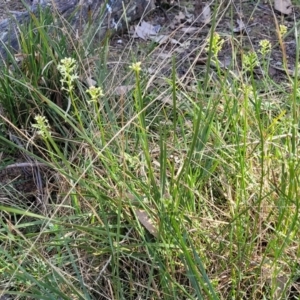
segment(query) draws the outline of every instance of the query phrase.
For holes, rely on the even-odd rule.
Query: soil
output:
[[[19,12],[24,11],[26,10],[21,0],[3,0],[0,2],[4,1],[4,3],[1,3],[0,6],[0,21],[3,19],[5,19],[9,13],[10,12],[18,11]]]
[[[218,21],[218,25],[216,29],[219,33],[224,35],[231,34],[233,28],[238,28],[238,22],[242,21],[246,28],[236,33],[236,39],[242,43],[241,49],[252,49],[257,50],[260,40],[267,39],[272,43],[273,47],[272,54],[270,60],[270,76],[274,77],[278,77],[279,81],[285,77],[282,60],[282,50],[278,43],[278,36],[276,30],[275,17],[278,24],[286,25],[289,30],[293,28],[295,24],[294,20],[299,20],[300,12],[298,7],[294,7],[294,14],[286,16],[274,11],[270,5],[264,3],[267,1],[245,1],[235,0]],[[150,18],[151,23],[155,25],[160,24],[165,28],[164,34],[170,34],[174,35],[174,30],[176,29],[175,37],[181,42],[185,39],[189,38],[189,34],[183,36],[182,32],[174,27],[183,25],[173,21],[179,17],[180,11],[187,13],[194,14],[193,19],[195,19],[195,13],[202,11],[203,4],[199,6],[200,1],[180,1],[180,8],[176,7],[172,8],[168,3],[174,3],[177,1],[159,1],[159,2],[167,4],[161,8],[164,13],[154,13]],[[206,38],[209,28],[209,24],[205,26],[199,22],[197,23],[189,22],[188,18],[182,17],[180,20],[181,24],[185,22],[185,26],[198,26],[200,30],[198,34],[194,37],[188,50],[180,56],[188,55],[190,59],[194,58],[187,53],[199,45],[199,40]],[[288,71],[291,75],[294,69],[296,52],[296,43],[293,31],[285,38],[285,47]],[[25,10],[24,5],[21,0],[5,0],[0,5],[0,20],[6,18],[9,12],[20,12]],[[224,65],[229,65],[232,61],[232,48],[227,44],[227,52],[223,51],[220,58]],[[222,7],[225,8],[227,4],[223,1]],[[27,0],[24,2],[29,4],[32,0]],[[233,42],[228,40],[228,43]],[[200,59],[199,64],[202,64]]]

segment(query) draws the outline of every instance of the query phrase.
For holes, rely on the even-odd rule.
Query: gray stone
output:
[[[37,15],[39,11],[45,10],[48,6],[53,13],[58,15],[58,20],[65,20],[69,22],[75,32],[82,33],[88,23],[92,28],[100,39],[104,37],[108,29],[115,31],[124,29],[125,23],[139,19],[142,15],[148,12],[154,8],[154,0],[26,0],[28,4],[25,11],[9,12],[7,18],[0,22],[0,56],[2,59],[6,57],[7,49],[17,51],[19,48],[18,36],[19,38],[19,25],[29,23],[32,14]]]

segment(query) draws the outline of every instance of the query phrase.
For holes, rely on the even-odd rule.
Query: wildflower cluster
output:
[[[72,91],[74,87],[73,85],[74,81],[78,78],[78,75],[76,73],[77,67],[76,60],[72,58],[66,58],[62,59],[60,64],[58,65],[58,69],[62,76],[62,78],[60,81],[62,85],[62,89],[66,90],[70,92]]]
[[[129,68],[133,70],[134,72],[139,73],[141,70],[141,62],[135,62],[137,63],[133,63]]]
[[[263,39],[265,40],[261,40],[259,44],[260,46],[259,52],[261,53],[263,57],[264,57],[271,52],[271,44],[269,40]]]
[[[51,135],[49,123],[45,116],[38,115],[34,118],[36,122],[36,124],[32,124],[32,127],[36,129],[37,129],[37,133],[44,138],[46,138],[50,136]]]
[[[243,56],[243,69],[248,70],[246,71],[253,70],[256,66],[260,65],[259,64],[258,58],[256,52],[252,51]]]
[[[285,35],[287,32],[287,26],[281,24],[280,26],[279,24],[279,32],[281,36]]]
[[[98,99],[104,96],[103,90],[99,87],[91,86],[87,91],[86,89],[86,93],[90,95],[91,99],[91,102],[97,102]]]
[[[253,88],[253,86],[248,84],[242,84],[242,88],[241,91],[243,91],[244,95],[248,97],[251,96],[249,97],[253,97],[254,93]]]
[[[212,41],[211,47],[206,47],[206,51],[207,51],[211,50],[212,54],[216,57],[222,48],[222,47],[224,43],[224,39],[221,39],[220,35],[216,32],[215,32],[213,36]]]

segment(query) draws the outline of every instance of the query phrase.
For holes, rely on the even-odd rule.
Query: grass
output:
[[[268,65],[260,55],[260,66],[264,71],[259,83],[255,77],[256,57],[247,53],[238,74],[234,65],[225,70],[219,63],[218,56],[223,45],[214,33],[215,21],[205,41],[199,46],[198,53],[207,55],[207,65],[197,73],[197,68],[190,70],[187,81],[178,75],[179,66],[183,65],[173,49],[168,50],[174,57],[160,65],[156,60],[159,47],[152,46],[136,53],[134,43],[129,43],[115,65],[109,64],[109,40],[94,52],[93,58],[83,56],[84,46],[75,44],[70,36],[61,37],[59,28],[49,28],[53,18],[48,14],[35,20],[21,32],[22,60],[19,64],[10,55],[10,67],[3,68],[0,77],[0,101],[3,111],[0,117],[1,162],[0,209],[0,294],[12,295],[18,299],[299,299],[299,230],[299,99],[297,78],[290,77],[287,85],[275,83],[267,74]],[[60,67],[65,57],[73,57],[77,78],[63,77]],[[94,99],[86,90],[93,73],[96,86],[103,90]],[[28,162],[27,168],[6,168],[16,162]],[[239,50],[240,45],[232,43],[232,58]],[[31,184],[30,195],[24,196],[26,181]],[[121,94],[115,91],[123,85],[130,90]],[[42,186],[37,185],[37,177],[42,179]],[[34,35],[31,26],[39,28]],[[141,70],[135,61],[141,61]]]

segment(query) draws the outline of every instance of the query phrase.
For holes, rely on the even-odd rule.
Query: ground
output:
[[[288,16],[281,15],[273,11],[269,4],[262,4],[267,1],[238,1],[232,1],[231,5],[221,5],[220,16],[218,23],[217,29],[220,34],[229,35],[233,29],[236,29],[235,41],[228,39],[227,50],[223,52],[221,61],[226,65],[232,64],[232,51],[231,47],[232,43],[238,43],[241,51],[252,48],[257,49],[259,45],[259,41],[263,39],[268,39],[274,47],[270,61],[270,75],[274,77],[278,77],[279,81],[283,77],[285,72],[282,63],[282,51],[278,42],[278,37],[276,33],[276,24],[273,17],[276,17],[278,24],[286,25],[289,30],[294,28],[295,24],[294,20],[299,20],[299,8],[295,6],[294,13]],[[181,52],[181,56],[190,59],[194,59],[191,55],[192,50],[199,44],[199,39],[207,38],[207,33],[209,29],[209,24],[205,26],[200,22],[193,23],[195,16],[191,17],[197,5],[195,1],[180,1],[180,7],[171,8],[163,5],[166,15],[160,12],[154,13],[149,17],[149,21],[154,25],[162,24],[164,34],[173,34],[176,29],[175,35],[179,42],[184,42],[185,39],[194,34],[193,40],[186,50]],[[288,71],[293,72],[296,52],[296,44],[294,36],[290,33],[285,40],[285,46]],[[24,11],[24,6],[21,0],[9,0],[0,5],[0,20],[7,16],[7,11]],[[183,30],[192,25],[195,30],[188,34],[183,36]],[[246,27],[242,30],[238,31],[240,19]],[[199,64],[203,63],[200,57]],[[196,27],[199,29],[195,35]],[[243,54],[240,52],[237,57]]]
[[[7,16],[7,11],[24,11],[25,9],[23,4],[21,0],[3,0],[4,2],[5,3],[1,3],[0,8],[0,20],[5,19]]]

